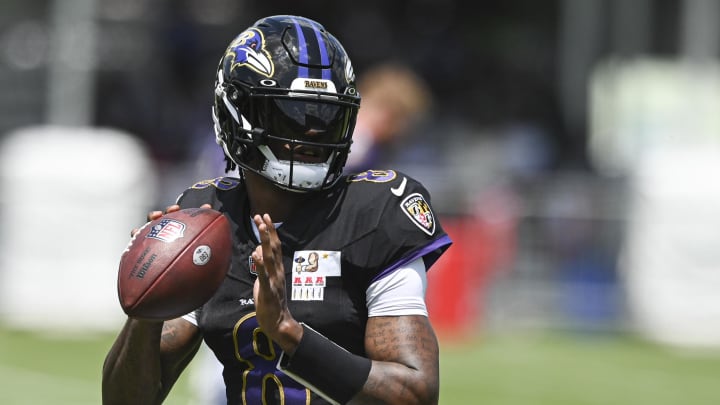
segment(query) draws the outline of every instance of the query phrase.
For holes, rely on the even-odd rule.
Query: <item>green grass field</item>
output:
[[[628,337],[591,337],[549,333],[528,335],[487,336],[465,343],[442,342],[441,371],[441,404],[546,405],[720,405],[720,353],[673,350]],[[114,336],[95,335],[82,338],[63,336],[46,336],[0,328],[0,405],[44,404],[65,405],[100,404],[100,369],[105,354]],[[191,405],[187,378],[182,378],[165,404]]]

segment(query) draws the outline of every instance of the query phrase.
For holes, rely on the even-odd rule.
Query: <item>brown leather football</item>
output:
[[[232,252],[230,224],[226,217],[218,211],[206,208],[186,208],[163,216],[144,225],[131,239],[120,260],[117,283],[119,300],[123,311],[129,316],[143,319],[166,320],[175,318],[191,312],[206,302],[218,289],[230,267]]]

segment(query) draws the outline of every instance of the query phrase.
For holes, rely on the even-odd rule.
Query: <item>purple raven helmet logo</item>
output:
[[[232,60],[231,71],[237,67],[242,66],[246,66],[260,74],[268,77],[272,77],[274,70],[274,64],[270,58],[270,54],[265,50],[265,40],[262,32],[254,28],[245,31],[237,36],[231,43],[228,48],[225,55],[227,57],[232,56]]]

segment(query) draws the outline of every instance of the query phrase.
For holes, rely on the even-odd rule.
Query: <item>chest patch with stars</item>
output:
[[[327,277],[337,277],[341,276],[341,252],[337,251],[307,250],[308,251],[294,251],[292,275],[292,290],[290,295],[291,300],[300,301],[320,301],[324,300],[324,290],[327,284]]]

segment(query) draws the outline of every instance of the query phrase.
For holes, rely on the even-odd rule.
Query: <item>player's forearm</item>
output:
[[[401,364],[388,362],[373,361],[371,371],[363,388],[349,403],[354,405],[365,404],[437,404],[439,395],[438,377],[435,370],[416,370]]]
[[[346,352],[328,351],[314,359],[303,354],[304,348],[300,348],[300,352],[289,360],[281,361],[281,366],[286,373],[297,381],[334,403],[345,404],[397,404],[401,405],[416,404],[437,405],[439,394],[438,372],[436,367],[431,367],[415,369],[401,363],[382,361],[372,361]],[[361,371],[365,362],[370,365],[369,373]],[[322,348],[315,345],[316,352],[323,352]]]
[[[428,319],[423,316],[402,316],[398,317],[374,317],[369,320],[365,338],[367,355],[373,360],[370,372],[361,391],[353,399],[352,404],[376,403],[399,404],[437,404],[439,396],[439,349],[437,340]]]
[[[395,317],[388,322],[403,330],[407,335],[389,334],[386,338],[381,335],[377,337],[383,343],[368,346],[374,350],[369,353],[373,360],[350,353],[307,325],[301,323],[303,330],[302,337],[293,354],[284,352],[278,365],[287,375],[309,388],[333,403],[378,404],[437,404],[438,400],[439,375],[437,342],[429,329],[425,328],[428,324],[426,318],[422,317],[406,317],[404,321],[405,329],[399,318]],[[415,324],[421,325],[415,329],[411,327]],[[380,323],[374,320],[375,325]]]
[[[103,405],[120,404],[159,404],[163,398],[160,353],[160,339],[162,327],[162,322],[147,323],[129,319],[126,323],[106,357],[103,368],[102,395]]]

